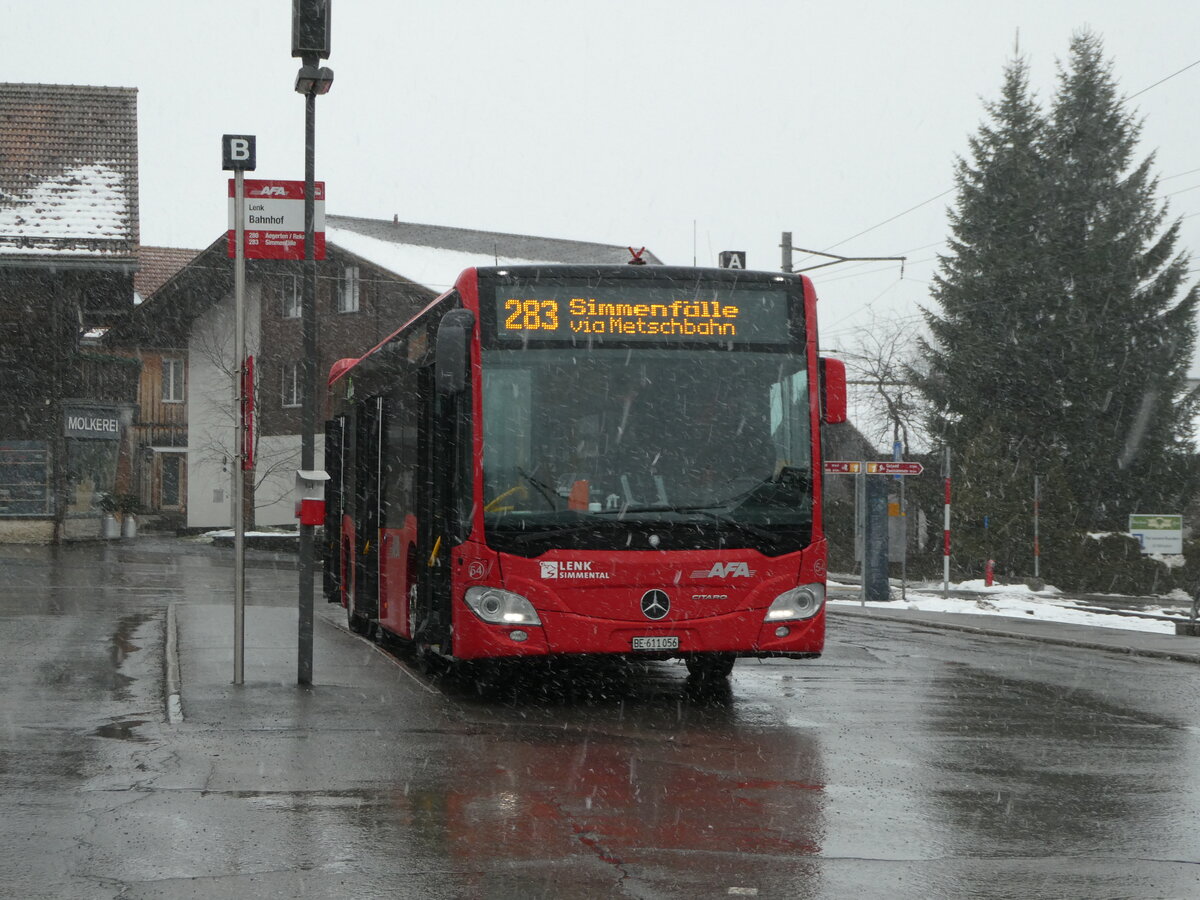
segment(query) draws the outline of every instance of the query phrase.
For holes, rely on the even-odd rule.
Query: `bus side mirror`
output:
[[[475,321],[474,313],[466,309],[455,309],[447,312],[440,322],[437,335],[435,359],[435,380],[436,390],[439,395],[449,396],[462,392],[466,386],[471,332]]]
[[[823,412],[822,417],[825,424],[843,424],[847,419],[847,387],[844,361],[831,358],[819,358],[820,372],[821,398]]]

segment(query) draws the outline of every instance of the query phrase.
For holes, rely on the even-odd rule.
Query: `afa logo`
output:
[[[266,197],[272,196],[277,197],[286,197],[286,190],[284,186],[278,185],[267,185],[259,189],[250,191],[250,195]]]
[[[725,563],[717,562],[709,569],[696,570],[692,572],[692,578],[709,578],[752,577],[756,572],[750,569],[747,563],[741,562],[733,562]]]

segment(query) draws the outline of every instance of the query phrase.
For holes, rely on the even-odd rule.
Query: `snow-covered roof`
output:
[[[0,84],[0,257],[65,257],[133,259],[138,241],[136,89],[69,85]]]
[[[331,244],[412,281],[440,293],[449,288],[459,273],[469,267],[498,264],[549,263],[553,260],[536,260],[505,256],[501,257],[450,249],[387,241],[338,228],[332,228],[326,225],[326,244]]]
[[[449,288],[464,269],[477,266],[536,264],[595,264],[626,263],[631,256],[627,247],[586,242],[345,216],[325,215],[326,242],[439,293]],[[660,261],[648,251],[643,257],[655,265]]]

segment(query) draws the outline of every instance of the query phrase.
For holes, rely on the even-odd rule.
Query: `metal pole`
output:
[[[782,232],[781,239],[781,249],[782,253],[781,264],[781,268],[784,273],[790,273],[793,271],[792,256],[792,232]]]
[[[950,549],[951,545],[950,526],[951,491],[951,475],[950,450],[947,446],[944,451],[943,473],[944,481],[944,572],[943,597],[948,598],[950,567]]]
[[[315,121],[316,91],[315,86],[306,93],[305,144],[305,253],[302,307],[302,356],[303,392],[301,439],[301,469],[309,471],[315,469],[316,393],[317,346],[316,291],[317,275],[314,244],[315,218]],[[297,676],[299,685],[312,684],[313,666],[313,638],[314,526],[301,524],[299,528],[299,570],[298,665]],[[312,56],[303,59],[305,65],[317,65],[318,57]]]
[[[860,584],[860,606],[865,607],[866,595],[866,569],[865,512],[866,470],[865,461],[861,461],[859,471],[855,476],[854,488],[855,494],[855,550],[856,560],[859,564]]]
[[[245,343],[245,316],[244,303],[245,281],[244,236],[244,172],[237,169],[235,176],[235,336],[233,390],[234,402],[233,410],[236,423],[232,473],[232,517],[234,532],[234,684],[241,685],[244,681],[244,598],[245,578],[244,553],[244,476],[242,464],[245,443],[243,407]]]
[[[900,520],[898,529],[901,543],[901,599],[906,601],[907,561],[907,525],[905,499],[905,491],[906,475],[894,475],[894,481],[898,482],[898,494],[899,504],[898,511]],[[898,462],[904,460],[904,443],[899,438],[899,428],[898,423],[894,432],[893,453],[893,460]]]
[[[902,544],[901,573],[901,599],[906,601],[907,571],[907,515],[905,493],[905,483],[906,479],[902,476],[900,480],[899,490],[900,506],[899,510],[901,523],[900,528]]]
[[[1039,476],[1035,474],[1034,479],[1033,524],[1033,533],[1034,539],[1033,543],[1034,559],[1034,578],[1040,578],[1040,552],[1039,529],[1040,499],[1040,487]]]
[[[889,525],[888,504],[889,487],[885,477],[865,475],[865,521],[863,579],[863,602],[888,602],[890,598],[888,571],[888,529]]]

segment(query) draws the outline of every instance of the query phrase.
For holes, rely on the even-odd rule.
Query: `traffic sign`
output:
[[[1140,542],[1143,554],[1179,555],[1183,552],[1182,547],[1183,516],[1176,514],[1134,514],[1129,516],[1129,532]]]
[[[859,474],[862,470],[862,463],[858,461],[825,461],[823,468],[824,474]]]
[[[231,171],[254,171],[256,167],[256,135],[233,135],[227,134],[222,136],[222,147],[223,169]]]
[[[917,462],[897,461],[875,461],[871,462],[851,461],[824,461],[823,466],[824,474],[858,474],[862,473],[871,474],[903,476],[904,475],[920,475],[923,471],[923,465]]]
[[[899,475],[920,475],[923,471],[923,466],[917,462],[895,461],[881,461],[877,462],[866,462],[866,474]]]
[[[258,180],[246,179],[243,221],[246,259],[280,259],[303,260],[305,251],[305,210],[304,181]],[[325,260],[325,182],[314,182],[314,260]],[[229,184],[228,256],[234,258],[235,228],[234,179]]]

